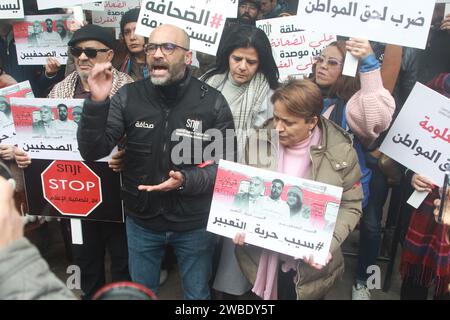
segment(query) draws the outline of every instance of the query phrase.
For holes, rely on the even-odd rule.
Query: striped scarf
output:
[[[206,83],[222,92],[229,105],[233,115],[236,130],[238,146],[238,162],[242,161],[247,137],[249,129],[258,129],[255,125],[255,119],[258,113],[265,107],[263,104],[264,100],[267,99],[270,92],[269,84],[265,77],[262,73],[258,73],[253,77],[251,81],[239,86],[233,93],[228,90],[223,90],[228,81],[234,82],[228,72],[227,73],[214,75],[207,80]]]

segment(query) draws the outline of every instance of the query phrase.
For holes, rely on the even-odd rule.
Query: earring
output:
[[[308,134],[310,137],[312,135],[312,131],[313,130],[309,129]]]

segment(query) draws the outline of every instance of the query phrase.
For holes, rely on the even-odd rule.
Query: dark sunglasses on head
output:
[[[79,58],[83,52],[88,58],[94,58],[97,56],[98,52],[107,52],[112,49],[108,49],[107,48],[103,49],[87,48],[86,48],[70,47],[70,51],[73,56]]]

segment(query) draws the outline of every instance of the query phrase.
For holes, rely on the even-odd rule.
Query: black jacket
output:
[[[188,231],[206,227],[212,197],[217,165],[197,166],[208,161],[223,158],[234,161],[235,153],[234,123],[231,111],[225,99],[217,90],[194,78],[188,71],[186,76],[177,86],[170,96],[165,95],[161,88],[153,85],[148,79],[124,85],[113,98],[102,103],[96,103],[87,98],[85,102],[78,132],[78,142],[81,155],[85,160],[96,160],[108,155],[122,137],[126,135],[122,193],[126,214],[134,218],[136,222],[142,226],[155,231]],[[139,184],[156,185],[168,179],[169,170],[181,171],[185,177],[184,189],[170,192],[147,192],[136,189]],[[222,137],[233,140],[227,143]],[[225,135],[227,130],[233,134]]]

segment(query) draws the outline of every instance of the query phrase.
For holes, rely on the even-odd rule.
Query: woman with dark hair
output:
[[[228,103],[233,115],[236,129],[238,162],[242,162],[244,148],[249,132],[253,129],[261,128],[264,124],[273,114],[273,108],[270,98],[273,92],[278,86],[279,73],[273,57],[270,42],[265,33],[256,27],[248,25],[235,25],[224,35],[219,48],[216,60],[216,65],[201,78],[208,84],[222,92]],[[213,288],[217,291],[234,296],[242,295],[251,289],[251,285],[241,272],[234,254],[234,245],[230,239],[223,239],[223,243]]]
[[[233,241],[239,245],[236,249],[237,260],[243,272],[253,285],[252,290],[255,294],[264,299],[319,299],[324,297],[338,279],[342,276],[344,269],[344,262],[340,246],[355,227],[361,214],[362,189],[359,181],[361,176],[357,157],[350,135],[335,124],[321,116],[323,101],[320,89],[310,80],[294,80],[275,91],[271,99],[274,105],[274,111],[272,127],[278,132],[279,143],[272,141],[270,136],[257,133],[258,156],[263,161],[256,163],[256,167],[272,170],[288,175],[342,187],[343,192],[328,255],[324,265],[318,264],[310,257],[291,257],[251,245],[243,246],[246,234],[238,233]],[[289,190],[292,194],[292,207],[295,207],[295,197],[301,198],[301,189],[293,185]],[[247,145],[245,159],[248,164],[252,154],[251,145]],[[307,220],[301,226],[307,228],[312,225]]]
[[[303,193],[300,187],[296,186],[292,186],[288,188],[287,197],[287,203],[290,209],[290,218],[292,219],[296,219],[300,218],[309,220],[310,216],[310,209],[307,207],[303,205],[302,196],[303,198]]]
[[[356,282],[353,288],[352,295],[354,299],[370,299],[370,293],[365,284],[368,276],[366,271],[368,266],[375,264],[378,253],[381,234],[381,210],[377,210],[376,202],[378,198],[373,198],[369,204],[369,187],[372,177],[372,172],[370,168],[378,166],[378,161],[368,152],[380,134],[389,127],[395,108],[395,102],[389,91],[384,88],[380,70],[380,65],[374,54],[369,41],[362,39],[351,39],[347,41],[341,40],[330,44],[317,58],[313,70],[313,80],[320,86],[324,100],[323,115],[354,135],[354,147],[357,152],[362,175],[361,182],[364,192],[363,206],[364,214],[361,220],[360,247],[360,252]],[[348,52],[359,60],[359,71],[355,77],[344,76],[342,73],[345,56]]]
[[[208,84],[222,92],[231,108],[234,117],[238,142],[238,162],[242,157],[242,152],[245,144],[246,134],[250,129],[260,128],[266,120],[272,117],[273,107],[270,102],[270,98],[273,92],[278,86],[279,73],[272,52],[270,42],[266,35],[262,30],[250,25],[237,25],[232,27],[224,37],[219,48],[216,60],[216,65],[200,78]]]

